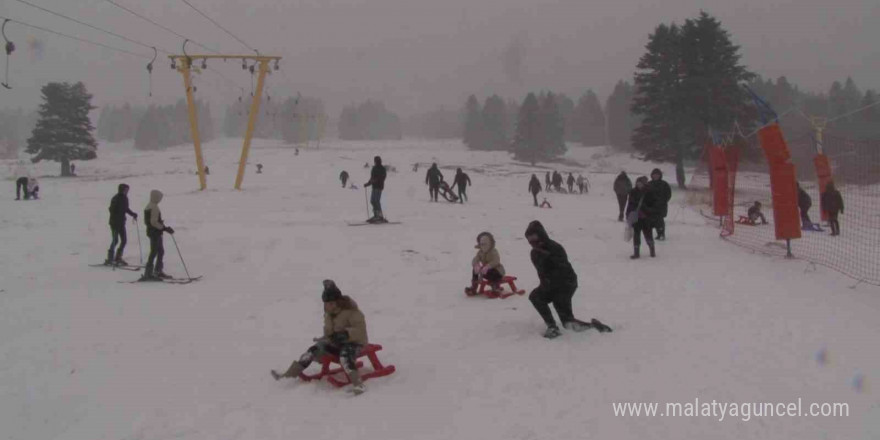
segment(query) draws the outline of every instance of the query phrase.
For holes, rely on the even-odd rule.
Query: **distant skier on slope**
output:
[[[166,278],[172,278],[163,272],[164,265],[163,261],[164,255],[163,232],[174,234],[174,229],[165,225],[158,205],[163,198],[163,194],[158,190],[152,190],[150,193],[150,200],[144,211],[144,216],[146,228],[146,233],[150,241],[150,251],[144,274],[140,280],[143,281],[160,281]]]
[[[382,160],[380,156],[374,156],[374,165],[371,170],[370,180],[363,187],[372,187],[370,202],[373,208],[374,215],[366,222],[373,223],[382,223],[387,222],[383,214],[381,204],[381,196],[384,189],[384,185],[387,175],[386,169],[382,164]]]
[[[339,178],[342,184],[342,188],[345,188],[347,182],[349,178],[349,173],[348,175],[347,171],[344,170],[340,173]]]
[[[365,391],[365,387],[361,379],[356,365],[356,361],[359,351],[368,344],[368,338],[365,318],[353,299],[341,293],[333,280],[323,280],[324,289],[322,293],[322,299],[324,306],[324,324],[322,337],[314,339],[316,343],[309,348],[298,360],[294,361],[284,373],[280,374],[276,370],[271,370],[272,377],[276,380],[283,378],[297,378],[312,362],[321,358],[326,354],[336,355],[340,358],[343,368],[351,381],[353,394],[360,394]]]
[[[462,203],[468,198],[466,192],[467,186],[472,185],[471,181],[468,175],[463,172],[461,168],[457,168],[456,173],[454,180],[453,187],[457,186],[458,190],[458,194],[459,202]]]
[[[124,249],[127,242],[127,232],[125,224],[126,218],[126,214],[137,220],[138,215],[129,209],[129,201],[127,195],[129,191],[129,185],[122,183],[118,185],[117,193],[111,199],[109,207],[109,222],[112,238],[111,244],[108,250],[104,265],[118,265],[127,266],[128,264],[123,258]],[[118,249],[114,249],[118,243]]]

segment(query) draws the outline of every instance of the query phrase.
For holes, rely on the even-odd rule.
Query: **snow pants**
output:
[[[371,193],[370,201],[373,209],[374,217],[378,218],[383,217],[381,205],[381,199],[382,189],[378,189],[373,186]]]
[[[573,296],[578,286],[576,284],[568,285],[563,284],[550,286],[541,284],[530,293],[529,299],[542,318],[548,326],[555,326],[556,324],[549,306],[551,302],[558,313],[561,322],[564,324],[574,320],[571,302]]]
[[[117,226],[111,226],[112,241],[107,255],[107,260],[114,261],[121,259],[127,242],[127,232],[125,226],[115,225]],[[120,246],[116,249],[114,255],[114,250],[117,244]]]
[[[163,233],[155,233],[149,237],[150,241],[150,252],[145,269],[145,275],[151,275],[163,272],[164,265],[163,262],[164,254]]]
[[[624,210],[626,206],[628,195],[626,194],[616,194],[619,206],[619,215],[618,219],[619,221],[623,221],[624,214]]]

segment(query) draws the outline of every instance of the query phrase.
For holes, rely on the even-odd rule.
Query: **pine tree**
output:
[[[484,142],[484,129],[480,105],[475,95],[470,95],[465,105],[463,113],[463,143],[470,149],[485,149]]]
[[[579,142],[585,146],[597,146],[606,145],[606,119],[597,96],[592,90],[588,90],[585,94],[580,97],[576,106],[572,120],[572,124],[574,128],[575,141]]]
[[[575,130],[576,124],[574,123],[575,115],[575,104],[573,100],[564,94],[556,94],[554,95],[558,109],[564,125],[564,141],[576,142],[577,138],[575,133],[576,129]]]
[[[540,107],[539,122],[540,120],[540,131],[542,139],[542,158],[547,159],[554,158],[565,154],[567,150],[565,143],[565,122],[559,108],[556,97],[551,91],[543,95],[539,101]]]
[[[507,150],[509,146],[509,142],[506,133],[506,128],[508,124],[505,104],[502,98],[497,95],[493,95],[486,100],[481,113],[483,146],[490,150]]]
[[[529,162],[533,165],[543,157],[541,150],[543,140],[541,131],[540,108],[537,98],[534,93],[529,93],[524,100],[520,107],[517,117],[516,130],[512,146],[515,159],[518,160]]]
[[[31,160],[35,163],[45,159],[61,163],[61,176],[70,176],[70,160],[91,160],[97,157],[96,150],[97,144],[92,135],[94,129],[89,118],[89,112],[96,107],[91,106],[92,95],[88,94],[83,83],[79,82],[73,85],[66,83],[49,83],[41,89],[44,101],[40,106],[38,122],[27,142],[26,152],[34,155]]]
[[[632,113],[631,109],[634,99],[634,87],[627,82],[621,80],[616,85],[613,91],[606,101],[606,115],[607,123],[606,128],[609,145],[619,148],[627,149],[631,147],[631,140],[633,136],[635,128],[639,125],[640,119]]]

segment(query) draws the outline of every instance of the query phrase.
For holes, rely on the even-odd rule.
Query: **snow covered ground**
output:
[[[610,184],[618,171],[646,175],[654,165],[594,148],[571,147],[568,158],[586,165],[592,187],[589,195],[546,195],[554,209],[536,209],[526,191],[529,174],[549,169],[514,163],[504,152],[468,152],[457,141],[328,142],[295,156],[292,148],[268,141],[255,140],[242,191],[232,190],[241,140],[218,140],[205,145],[209,188],[199,192],[192,150],[185,147],[150,153],[134,151],[129,144],[101,145],[98,160],[77,163],[78,178],[57,179],[58,163],[39,164],[30,171],[41,177],[41,201],[12,201],[14,163],[0,165],[5,188],[0,208],[0,437],[6,439],[520,439],[880,439],[880,319],[880,288],[858,284],[827,268],[755,254],[719,240],[716,226],[680,203],[685,196],[676,191],[668,220],[668,241],[658,243],[658,258],[630,261]],[[538,284],[523,231],[536,218],[568,252],[581,282],[573,301],[576,317],[600,319],[614,328],[614,334],[570,333],[551,341],[540,337],[545,327],[525,296],[499,300],[464,297],[476,235],[485,229],[495,234],[505,267],[527,291]],[[397,367],[396,374],[366,382],[368,392],[356,398],[325,383],[275,382],[267,372],[287,367],[321,331],[321,279],[332,278],[365,312],[371,341],[385,346],[380,359]],[[166,193],[161,206],[191,274],[205,277],[193,285],[119,284],[139,274],[87,266],[102,261],[110,241],[107,206],[119,182],[131,184],[131,208],[141,214],[151,188]],[[724,417],[615,417],[614,402],[694,402],[805,402],[847,402],[849,417]],[[345,168],[359,187],[366,181],[374,154],[394,166],[383,199],[386,215],[402,225],[350,227],[344,222],[363,220],[367,214],[363,190],[342,189],[337,176]],[[436,160],[449,180],[461,165],[473,179],[469,204],[429,203],[423,173]],[[166,270],[177,277],[185,274],[173,242],[166,236]],[[138,242],[130,223],[126,259],[138,262]],[[561,172],[585,170],[568,165],[551,165]],[[264,174],[254,174],[256,162],[264,164]]]

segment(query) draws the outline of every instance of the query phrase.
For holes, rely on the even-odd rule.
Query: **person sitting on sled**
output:
[[[499,293],[501,290],[500,283],[505,273],[504,268],[500,261],[500,254],[496,248],[495,240],[492,234],[488,232],[481,232],[477,237],[476,254],[472,261],[472,275],[471,286],[465,290],[468,295],[475,295],[477,292],[477,287],[480,277],[489,282],[493,293]]]
[[[754,224],[757,224],[757,220],[760,219],[763,224],[767,224],[766,219],[761,210],[762,209],[762,205],[759,201],[755,201],[753,206],[748,209],[747,214],[749,221]]]
[[[368,339],[365,318],[353,299],[348,296],[343,295],[333,280],[323,280],[322,300],[324,305],[324,320],[323,337],[313,339],[315,343],[297,360],[293,362],[286,372],[280,374],[275,370],[271,370],[272,377],[276,380],[283,378],[296,378],[313,362],[328,354],[338,356],[344,370],[352,382],[352,392],[359,394],[364,392],[365,388],[356,367],[356,359],[361,349],[368,344]]]

